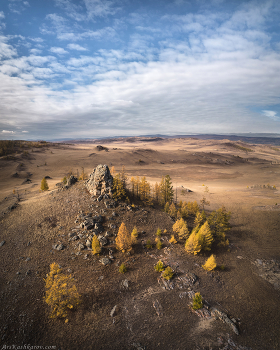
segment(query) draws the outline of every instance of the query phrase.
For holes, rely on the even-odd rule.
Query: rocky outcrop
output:
[[[107,165],[98,165],[90,175],[89,179],[86,183],[86,187],[90,193],[94,195],[95,196],[99,196],[105,194],[111,196],[112,192],[113,180],[112,174],[111,176],[109,168]]]

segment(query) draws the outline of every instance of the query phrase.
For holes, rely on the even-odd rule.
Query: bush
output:
[[[67,178],[68,177],[64,176],[61,181],[61,183],[62,181],[65,186],[67,183]]]
[[[156,242],[156,247],[159,251],[162,247],[162,243],[159,237]]]
[[[164,265],[162,261],[160,259],[154,267],[157,272],[161,272],[164,271]]]
[[[170,240],[168,241],[172,244],[176,244],[177,242],[177,241],[174,236],[175,235],[172,235]]]
[[[41,182],[41,190],[43,191],[47,191],[49,188],[46,178],[44,177]]]
[[[69,309],[73,309],[77,307],[81,302],[81,297],[77,290],[75,285],[74,280],[71,275],[69,276],[61,273],[61,269],[57,263],[50,264],[50,272],[47,276],[45,281],[46,293],[44,300],[51,308],[51,318],[62,318],[66,317]]]
[[[149,240],[147,240],[146,247],[147,249],[151,249],[152,247],[151,241]]]
[[[101,252],[101,248],[100,243],[96,235],[94,235],[92,241],[92,253],[95,254],[99,254]]]
[[[205,264],[201,266],[207,271],[211,271],[215,269],[217,265],[216,262],[215,256],[212,254],[207,260]]]
[[[168,266],[164,271],[163,270],[162,276],[164,279],[169,280],[172,278],[174,273],[173,272],[172,268]]]
[[[157,237],[161,237],[162,233],[161,229],[158,228],[156,234]]]
[[[125,273],[127,272],[127,269],[124,263],[122,263],[119,268],[119,272],[124,274]]]
[[[193,302],[192,306],[193,310],[197,310],[202,308],[203,307],[203,303],[201,294],[199,292],[194,294],[196,295],[193,298]]]
[[[138,232],[136,227],[134,227],[132,232],[131,235],[131,240],[132,244],[137,244]]]

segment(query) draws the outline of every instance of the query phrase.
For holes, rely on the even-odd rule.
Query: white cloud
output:
[[[95,17],[106,17],[106,16],[115,14],[116,12],[120,10],[120,8],[114,7],[114,1],[110,0],[83,0],[85,4],[87,11],[87,17],[91,19]]]
[[[12,45],[7,44],[7,38],[3,36],[0,35],[0,59],[8,58],[12,58],[12,57],[17,55],[17,50],[11,46]]]
[[[56,54],[63,55],[68,53],[69,52],[60,47],[53,47],[48,51],[50,51]]]
[[[27,131],[23,130],[22,133],[29,133],[29,131]]]
[[[42,50],[34,48],[32,49],[30,49],[30,53],[34,55],[38,55],[42,53]]]
[[[14,131],[6,130],[2,130],[2,133],[5,134],[14,134]]]
[[[71,50],[85,51],[89,50],[83,47],[78,44],[68,44],[67,47],[68,48]]]
[[[0,11],[0,20],[4,19],[5,17],[4,12],[2,11]]]
[[[263,114],[267,117],[273,120],[279,120],[279,117],[277,116],[277,112],[269,110],[262,110]]]

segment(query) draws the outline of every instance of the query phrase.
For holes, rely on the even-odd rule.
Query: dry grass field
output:
[[[10,159],[0,158],[0,242],[6,241],[0,248],[1,269],[0,290],[0,347],[29,345],[63,350],[82,349],[142,349],[153,350],[232,349],[273,350],[280,349],[280,319],[279,315],[280,277],[279,263],[280,259],[280,149],[269,145],[251,144],[226,140],[199,140],[194,138],[162,139],[156,140],[133,138],[101,143],[108,150],[98,150],[97,143],[49,144],[42,148],[29,149],[26,153],[19,152]],[[211,274],[201,268],[209,254],[189,255],[185,252],[183,244],[172,245],[168,242],[174,222],[170,216],[158,207],[140,207],[138,211],[128,210],[121,204],[112,209],[106,208],[103,201],[95,202],[85,188],[84,181],[80,181],[66,190],[60,191],[57,185],[68,173],[81,174],[82,170],[89,175],[98,164],[106,164],[119,172],[124,165],[129,180],[132,176],[146,177],[150,183],[160,182],[162,176],[170,174],[177,201],[199,201],[204,197],[211,203],[205,207],[207,213],[224,206],[231,212],[231,229],[228,233],[229,247],[215,251],[218,265],[225,265],[224,270],[218,268]],[[111,265],[103,266],[99,261],[100,257],[93,256],[90,251],[77,252],[72,242],[68,242],[68,233],[80,224],[75,221],[80,211],[100,214],[105,217],[105,225],[112,225],[111,233],[115,235],[122,221],[130,231],[136,226],[141,233],[133,254],[128,256],[115,251]],[[210,305],[218,308],[236,320],[240,334],[236,335],[228,325],[212,318],[200,317],[191,310],[186,292],[189,288],[164,290],[158,282],[159,274],[153,269],[158,259],[167,259],[179,277],[189,272],[194,273],[198,279],[191,289],[200,293]],[[82,304],[77,310],[70,313],[69,321],[49,319],[49,309],[44,300],[46,275],[52,262],[57,262],[65,272],[74,276],[78,290],[82,297]],[[167,233],[163,238],[165,250],[145,249],[146,239],[154,239],[157,228],[166,229]],[[50,191],[40,192],[41,179],[46,176]],[[123,262],[129,267],[125,275],[118,273],[118,266]],[[105,246],[102,254],[107,255],[109,247],[114,248],[113,239],[109,239],[109,245]],[[60,251],[53,249],[53,243],[63,243],[66,248]],[[263,262],[270,262],[270,270],[266,271],[260,268]],[[152,305],[156,302],[160,304],[160,314]],[[119,306],[112,318],[110,313],[115,305]],[[128,287],[123,285],[124,279],[128,279]]]

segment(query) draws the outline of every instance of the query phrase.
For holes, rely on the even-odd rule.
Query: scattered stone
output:
[[[106,266],[107,265],[111,263],[110,259],[108,258],[103,258],[99,260],[101,263],[101,264]]]
[[[233,322],[227,315],[227,314],[215,308],[210,308],[211,316],[217,319],[219,319],[224,323],[225,323],[230,326],[230,327],[234,332],[235,334],[239,335],[239,332],[236,326]]]
[[[76,232],[70,232],[69,234],[68,232],[68,237],[70,237],[70,238],[75,236],[76,234]]]
[[[101,235],[100,235],[97,237],[100,243],[101,247],[107,244],[108,242],[107,238]]]
[[[121,286],[127,289],[129,288],[129,281],[126,279],[121,282]]]
[[[117,310],[117,305],[115,305],[112,309],[110,313],[110,316],[113,317],[114,317]]]
[[[156,312],[159,317],[163,316],[163,310],[162,306],[157,299],[154,301],[153,302],[153,307],[155,308]]]
[[[85,248],[84,244],[80,243],[79,242],[78,247],[79,251],[84,249]]]
[[[62,243],[58,243],[56,244],[55,244],[51,247],[54,249],[59,250],[63,250],[64,249],[64,245]]]
[[[266,260],[256,259],[256,261],[252,263],[258,268],[258,273],[260,277],[261,277],[274,286],[275,289],[280,290],[280,262],[273,259],[271,260]]]
[[[1,247],[7,242],[3,241],[0,243],[0,247]]]
[[[31,260],[30,256],[29,258],[28,256],[25,260],[26,262]]]
[[[77,177],[76,177],[72,175],[67,179],[67,182],[65,186],[67,188],[68,188],[72,185],[76,183],[78,181]]]
[[[26,275],[30,275],[31,274],[31,270],[27,270]]]
[[[85,260],[88,259],[88,254],[85,254],[84,257]]]
[[[92,244],[90,240],[88,238],[86,241],[86,246],[90,248]]]
[[[99,202],[103,199],[103,195],[100,195],[97,199],[98,203]]]

